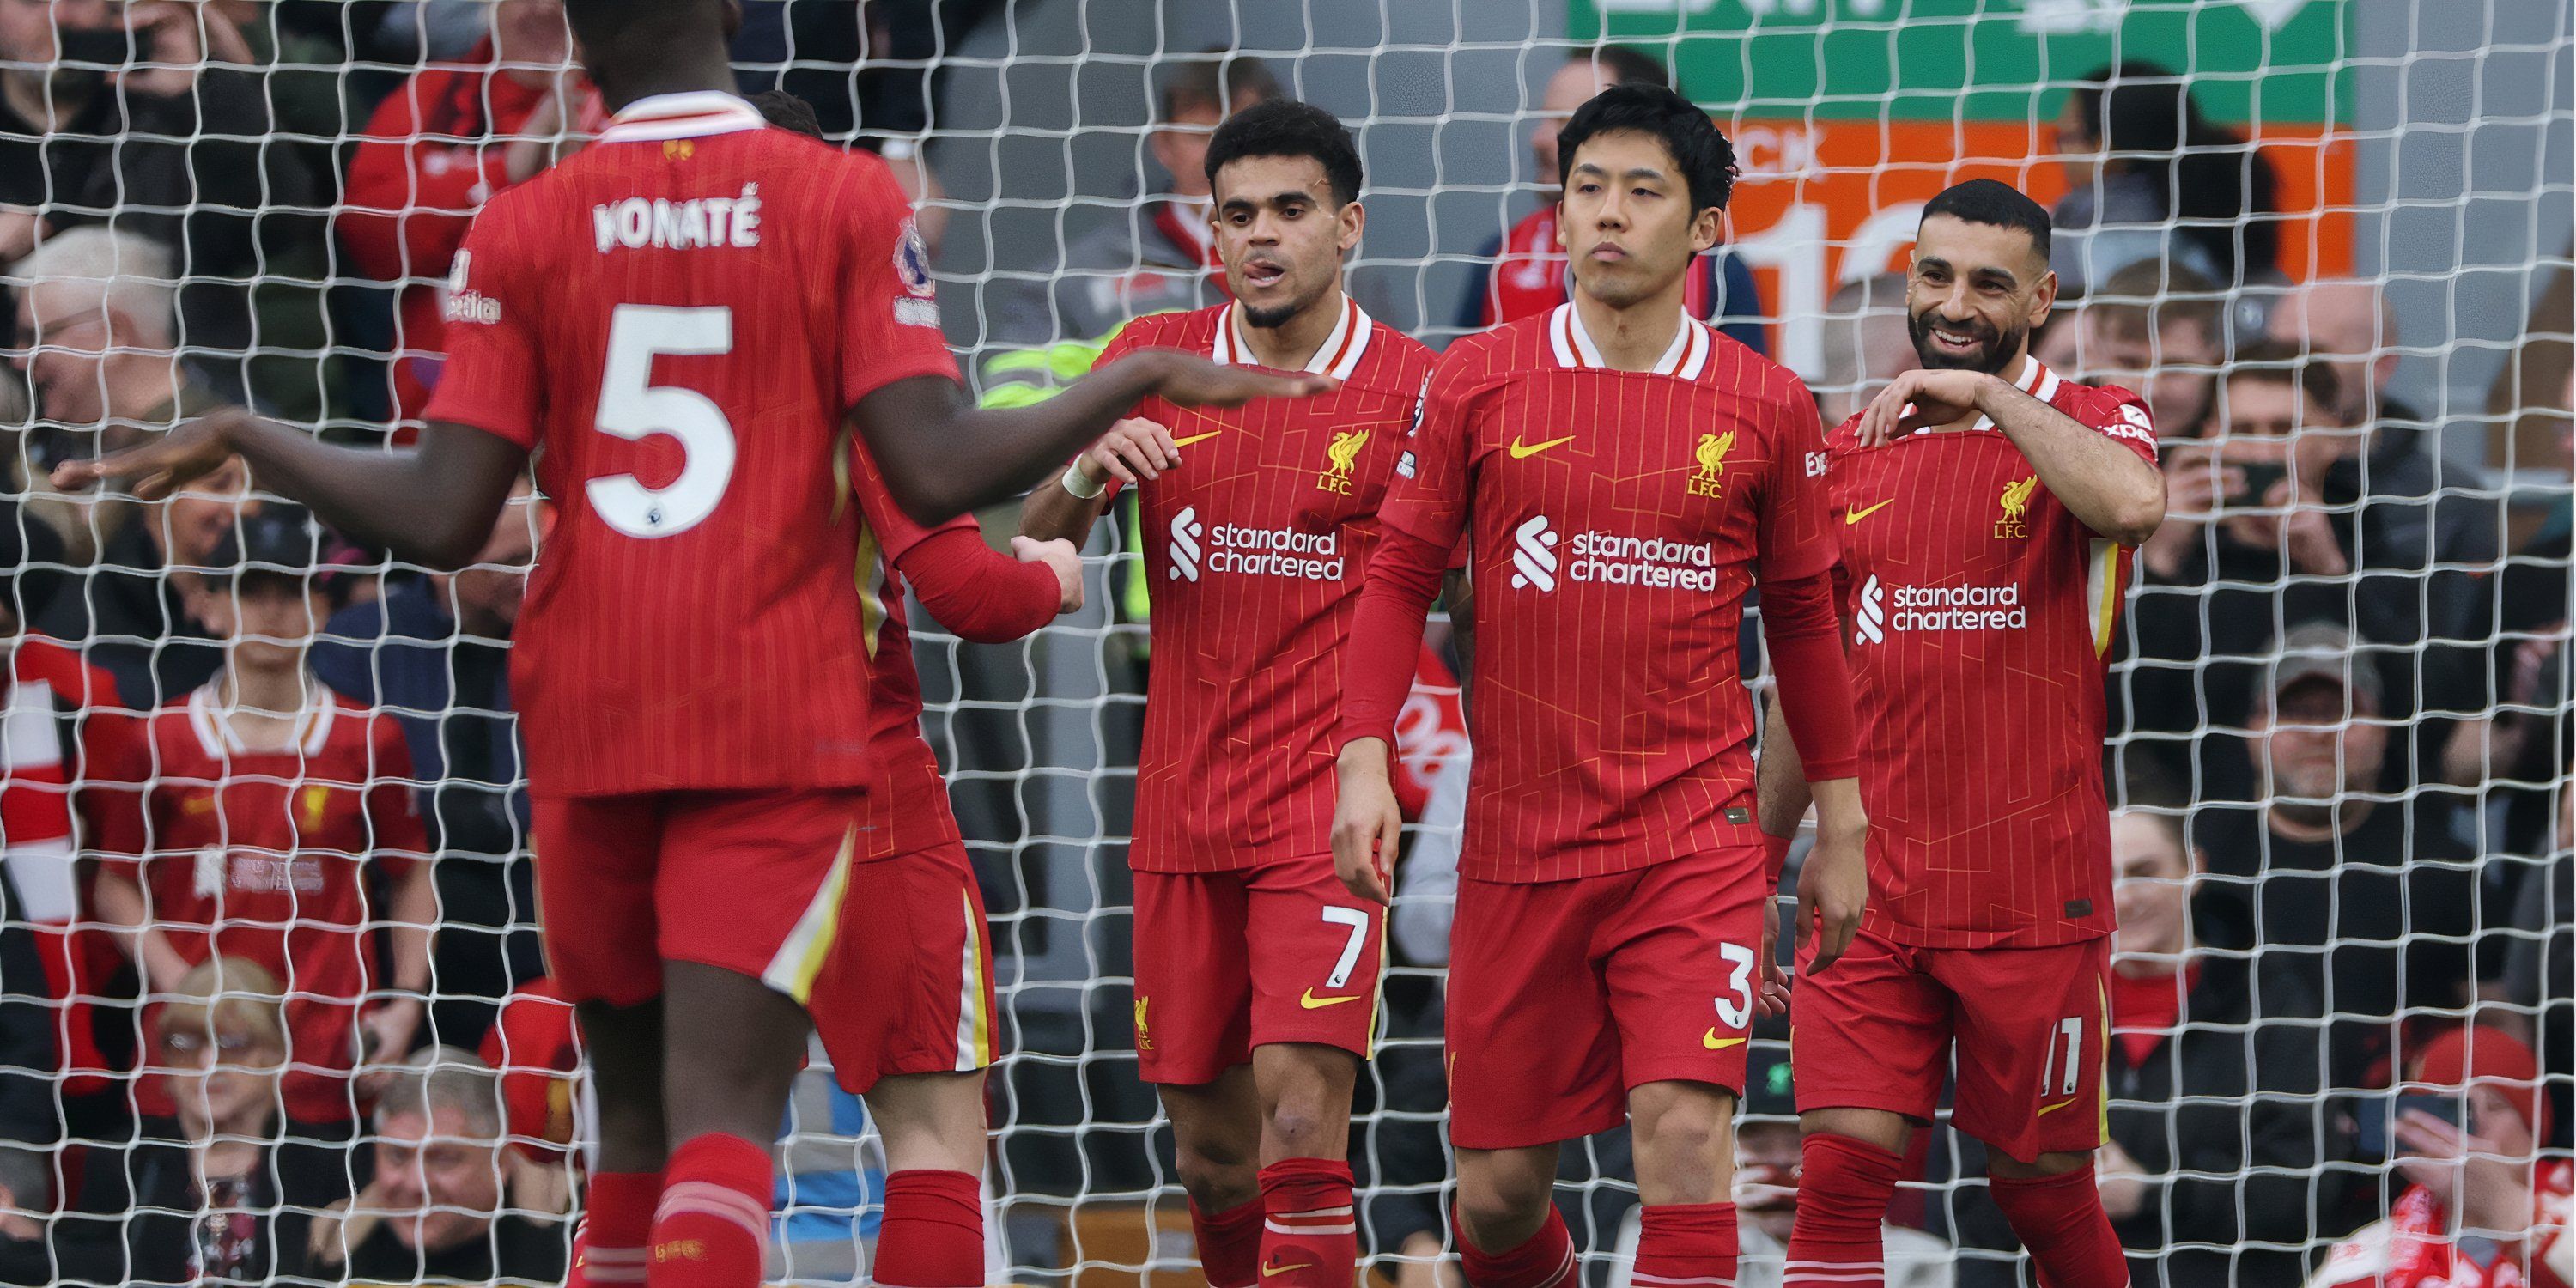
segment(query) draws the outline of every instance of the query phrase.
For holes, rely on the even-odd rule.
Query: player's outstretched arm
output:
[[[978,529],[962,525],[939,530],[913,545],[895,560],[898,570],[937,622],[959,638],[976,643],[1006,643],[1032,634],[1061,613],[1078,610],[1083,602],[1080,556],[1069,542],[1013,537],[1013,554],[1005,555],[991,549]]]
[[[898,504],[919,523],[932,524],[1021,494],[1104,434],[1141,399],[1151,395],[1180,406],[1238,406],[1261,398],[1314,396],[1339,386],[1331,377],[1274,373],[1224,364],[1174,350],[1147,349],[1130,353],[1097,369],[1044,401],[1021,407],[977,408],[957,382],[934,375],[895,380],[861,398],[852,414]]]
[[[226,408],[181,425],[149,443],[93,461],[72,461],[56,467],[54,484],[67,490],[105,481],[128,481],[137,499],[160,500],[239,455],[250,467],[257,486],[309,506],[323,522],[355,540],[388,547],[399,559],[449,570],[469,562],[487,539],[512,484],[526,466],[525,450],[493,433],[457,425],[432,423],[414,448],[392,451],[336,446],[238,408]]]
[[[1022,505],[1021,535],[1037,539],[1081,542],[1109,503],[1111,480],[1132,487],[1180,464],[1180,453],[1167,428],[1149,419],[1130,417],[1117,421],[1106,434],[1084,451],[1056,482],[1039,484]]]

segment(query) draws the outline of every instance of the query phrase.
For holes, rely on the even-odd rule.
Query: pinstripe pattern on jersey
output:
[[[2107,642],[2130,577],[2132,552],[2092,532],[2041,485],[2025,455],[1983,416],[1967,430],[1921,432],[1869,451],[1856,448],[1856,417],[1829,435],[1829,494],[1844,548],[1840,582],[1848,616],[1861,624],[1851,653],[1860,719],[1862,787],[1875,833],[1867,927],[1897,942],[1932,948],[2040,947],[2107,935],[2113,924],[2107,808],[2101,772]],[[2124,389],[2077,385],[2030,359],[2016,381],[2026,391],[2153,461],[2152,429],[2137,398]]]

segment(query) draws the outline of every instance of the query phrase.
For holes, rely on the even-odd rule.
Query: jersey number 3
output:
[[[679,473],[665,488],[647,488],[629,473],[598,477],[587,482],[587,493],[594,512],[614,529],[636,538],[666,538],[696,526],[715,512],[730,481],[736,458],[736,440],[731,424],[717,403],[694,390],[650,384],[653,361],[660,355],[724,355],[732,350],[731,310],[725,307],[673,307],[621,304],[613,311],[595,422],[599,431],[636,442],[657,434],[676,438],[684,459]]]

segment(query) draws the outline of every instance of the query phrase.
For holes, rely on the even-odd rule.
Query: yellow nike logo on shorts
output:
[[[1514,459],[1523,459],[1543,452],[1560,445],[1573,441],[1574,436],[1569,435],[1532,445],[1524,445],[1517,436],[1508,446],[1509,455]]]
[[[2074,1104],[2078,1098],[2073,1096],[2063,1100],[2049,1104],[2045,1104],[2038,1109],[2035,1116],[2043,1116]]]
[[[1361,1000],[1360,995],[1351,995],[1317,998],[1310,987],[1301,997],[1300,1004],[1303,1009],[1318,1009]]]
[[[1703,1037],[1703,1044],[1706,1049],[1716,1051],[1743,1044],[1748,1040],[1744,1037],[1720,1038],[1716,1029],[1712,1026]]]

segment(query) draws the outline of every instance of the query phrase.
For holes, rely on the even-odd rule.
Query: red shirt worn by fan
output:
[[[732,95],[687,92],[632,103],[591,148],[487,203],[460,253],[449,305],[449,365],[427,417],[490,431],[537,452],[540,483],[562,512],[532,578],[512,663],[533,792],[554,797],[687,790],[830,788],[882,783],[870,736],[859,522],[835,461],[848,409],[871,391],[904,377],[958,375],[940,332],[927,263],[903,194],[880,160],[766,126]]]
[[[1261,401],[1236,409],[1181,410],[1148,398],[1135,414],[1165,425],[1183,450],[1183,465],[1143,487],[1140,500],[1155,649],[1138,778],[1132,865],[1142,871],[1188,873],[1236,870],[1263,861],[1329,854],[1345,641],[1378,528],[1377,512],[1434,357],[1425,346],[1375,321],[1345,296],[1341,320],[1306,368],[1343,379],[1336,393],[1310,399]],[[1207,353],[1216,361],[1254,364],[1231,304],[1185,313],[1147,316],[1128,323],[1102,357],[1103,363],[1135,348],[1160,347]]]
[[[136,863],[152,923],[190,965],[220,954],[246,958],[270,970],[288,991],[284,1010],[293,1060],[282,1086],[287,1116],[311,1122],[344,1122],[355,1112],[346,1072],[355,1065],[354,1019],[369,991],[391,985],[377,974],[365,869],[371,862],[397,878],[426,853],[428,842],[412,801],[412,766],[398,721],[328,693],[317,682],[289,747],[272,751],[247,749],[224,723],[212,685],[153,713],[107,776],[114,785],[100,792],[100,846],[115,862]],[[168,1112],[166,1094],[147,1081],[138,1100],[145,1112]]]
[[[1387,525],[1444,552],[1470,540],[1477,635],[1470,720],[1476,754],[1460,871],[1478,880],[1534,883],[1619,872],[1730,847],[1757,845],[1751,747],[1756,715],[1739,675],[1738,630],[1745,593],[1755,582],[1818,578],[1834,561],[1821,480],[1821,430],[1811,396],[1792,373],[1689,318],[1651,374],[1610,369],[1569,305],[1456,342],[1442,357],[1382,516]]]
[[[1968,430],[1917,432],[1876,450],[1856,447],[1857,415],[1829,435],[1828,485],[1844,558],[1836,576],[1853,637],[1851,661],[1862,728],[1861,775],[1874,835],[1865,928],[1896,943],[1943,949],[2052,946],[2108,935],[2113,927],[2110,844],[2101,769],[2107,655],[2134,553],[2087,528],[2041,484],[2027,457],[1984,417]],[[2026,357],[2016,387],[2154,463],[2156,435],[2144,404],[2126,389],[2075,384]]]

